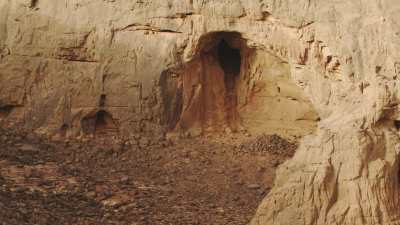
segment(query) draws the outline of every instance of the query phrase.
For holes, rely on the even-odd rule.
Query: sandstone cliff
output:
[[[169,132],[188,132],[192,134],[248,130],[255,132],[276,132],[291,136],[305,136],[294,158],[280,167],[274,188],[258,209],[251,224],[309,225],[342,224],[346,225],[375,224],[400,225],[399,200],[400,179],[399,172],[399,95],[398,91],[400,71],[400,2],[393,0],[372,1],[319,0],[225,0],[221,1],[201,0],[1,0],[0,5],[0,119],[23,124],[37,132],[74,137],[78,136],[117,133],[128,136],[139,133],[162,136]],[[224,66],[224,52],[240,66]]]

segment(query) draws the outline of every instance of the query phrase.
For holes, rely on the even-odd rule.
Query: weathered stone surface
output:
[[[312,136],[305,137],[294,158],[280,167],[274,187],[255,215],[252,224],[308,225],[337,224],[351,225],[366,224],[400,225],[399,196],[399,133],[394,122],[399,118],[400,34],[400,4],[395,0],[369,1],[319,0],[226,0],[222,1],[200,0],[187,1],[169,0],[138,1],[130,0],[97,1],[93,0],[2,0],[0,4],[0,119],[21,122],[38,132],[50,134],[64,130],[67,135],[75,136],[87,134],[81,122],[101,111],[107,112],[104,127],[110,127],[122,134],[145,133],[161,136],[169,128],[166,121],[179,122],[181,118],[166,118],[177,98],[162,98],[167,86],[168,93],[175,93],[180,84],[169,81],[166,87],[160,80],[163,74],[195,63],[199,55],[214,40],[204,41],[212,32],[238,32],[248,48],[256,51],[260,58],[248,62],[254,66],[240,72],[254,70],[258,61],[274,57],[284,62],[290,73],[285,81],[288,93],[296,93],[299,113],[290,114],[294,120],[304,118],[314,121],[319,118],[318,126]],[[259,70],[267,71],[271,62],[259,64]],[[268,85],[275,86],[263,75]],[[284,106],[285,113],[293,106]],[[225,115],[225,111],[221,109],[219,115]]]

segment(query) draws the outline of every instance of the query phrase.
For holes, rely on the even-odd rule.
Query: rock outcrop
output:
[[[308,225],[340,224],[345,225],[377,224],[392,225],[400,224],[399,120],[400,38],[400,4],[395,0],[367,1],[319,0],[225,0],[221,1],[201,0],[103,0],[2,0],[0,4],[0,120],[21,123],[35,131],[49,135],[60,133],[71,137],[109,132],[129,136],[137,133],[160,136],[180,130],[187,132],[200,133],[218,130],[250,130],[301,136],[314,132],[302,139],[301,145],[294,157],[280,167],[274,187],[259,208],[251,224]],[[230,68],[221,59],[220,43],[226,42],[224,47],[235,62]],[[240,60],[235,60],[235,52],[240,51]]]

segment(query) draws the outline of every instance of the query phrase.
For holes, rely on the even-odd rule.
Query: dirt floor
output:
[[[245,141],[231,137],[232,141],[211,141],[205,138],[186,139],[174,142],[163,140],[156,142],[144,139],[137,145],[128,144],[123,141],[114,141],[99,138],[87,142],[68,141],[56,142],[42,139],[30,133],[20,131],[16,132],[2,127],[0,131],[0,224],[20,225],[27,224],[53,225],[62,224],[109,224],[152,225],[226,224],[237,225],[247,224],[253,215],[260,201],[268,194],[273,182],[276,167],[292,155],[296,146],[275,135],[270,136],[248,137]]]

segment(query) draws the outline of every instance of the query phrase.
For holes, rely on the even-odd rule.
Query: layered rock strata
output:
[[[400,224],[399,201],[399,128],[400,24],[400,4],[394,0],[369,1],[319,0],[225,0],[221,1],[201,0],[155,0],[151,1],[127,0],[2,0],[0,4],[0,117],[3,121],[21,123],[35,131],[46,134],[61,133],[68,137],[112,132],[127,136],[138,133],[162,136],[179,129],[200,134],[222,128],[234,131],[244,127],[255,132],[280,132],[289,135],[302,135],[314,133],[303,138],[295,156],[280,167],[274,187],[259,208],[251,224],[307,225],[338,224],[345,225],[378,224],[393,225]],[[218,49],[223,38],[227,51],[240,52],[240,66],[236,63],[227,67],[219,57]]]

